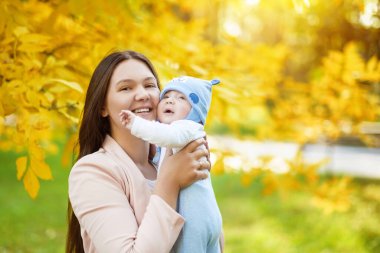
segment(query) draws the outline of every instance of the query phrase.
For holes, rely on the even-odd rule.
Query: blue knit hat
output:
[[[174,78],[165,86],[160,95],[160,100],[169,91],[177,91],[182,93],[185,95],[192,106],[191,110],[185,119],[191,120],[197,122],[201,122],[204,126],[206,119],[207,115],[210,105],[212,96],[211,91],[212,86],[220,83],[219,79],[214,79],[210,81],[200,79],[188,76],[182,76],[184,77]]]

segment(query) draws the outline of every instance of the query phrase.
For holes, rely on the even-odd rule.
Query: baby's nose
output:
[[[174,99],[171,97],[170,97],[166,99],[166,103],[169,104],[173,104],[174,103]]]

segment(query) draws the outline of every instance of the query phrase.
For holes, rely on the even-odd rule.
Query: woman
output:
[[[156,120],[156,109],[159,99],[159,79],[150,61],[141,54],[131,51],[113,53],[104,58],[97,67],[92,77],[88,88],[79,135],[79,157],[69,176],[69,225],[66,252],[169,252],[178,236],[184,223],[183,219],[175,210],[180,189],[208,176],[203,170],[211,168],[208,162],[199,163],[198,160],[203,156],[207,156],[209,152],[196,148],[206,142],[202,138],[191,143],[179,153],[165,158],[159,173],[151,162],[152,153],[149,143],[131,135],[129,131],[123,127],[119,119],[119,112],[123,109],[127,109],[148,120]]]

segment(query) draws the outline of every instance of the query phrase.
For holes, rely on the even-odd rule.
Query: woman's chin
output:
[[[136,116],[138,116],[144,119],[152,121],[156,120],[156,116],[155,113],[151,112],[144,112],[140,113],[136,113]]]

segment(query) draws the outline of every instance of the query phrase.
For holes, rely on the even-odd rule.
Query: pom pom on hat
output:
[[[221,82],[217,79],[214,79],[210,81],[188,76],[182,76],[184,77],[175,78],[170,81],[165,87],[162,91],[160,95],[160,99],[162,99],[166,92],[174,90],[182,93],[185,95],[192,106],[191,110],[185,119],[191,120],[205,124],[206,119],[207,115],[211,102],[212,94],[211,90],[213,85],[217,85]]]

